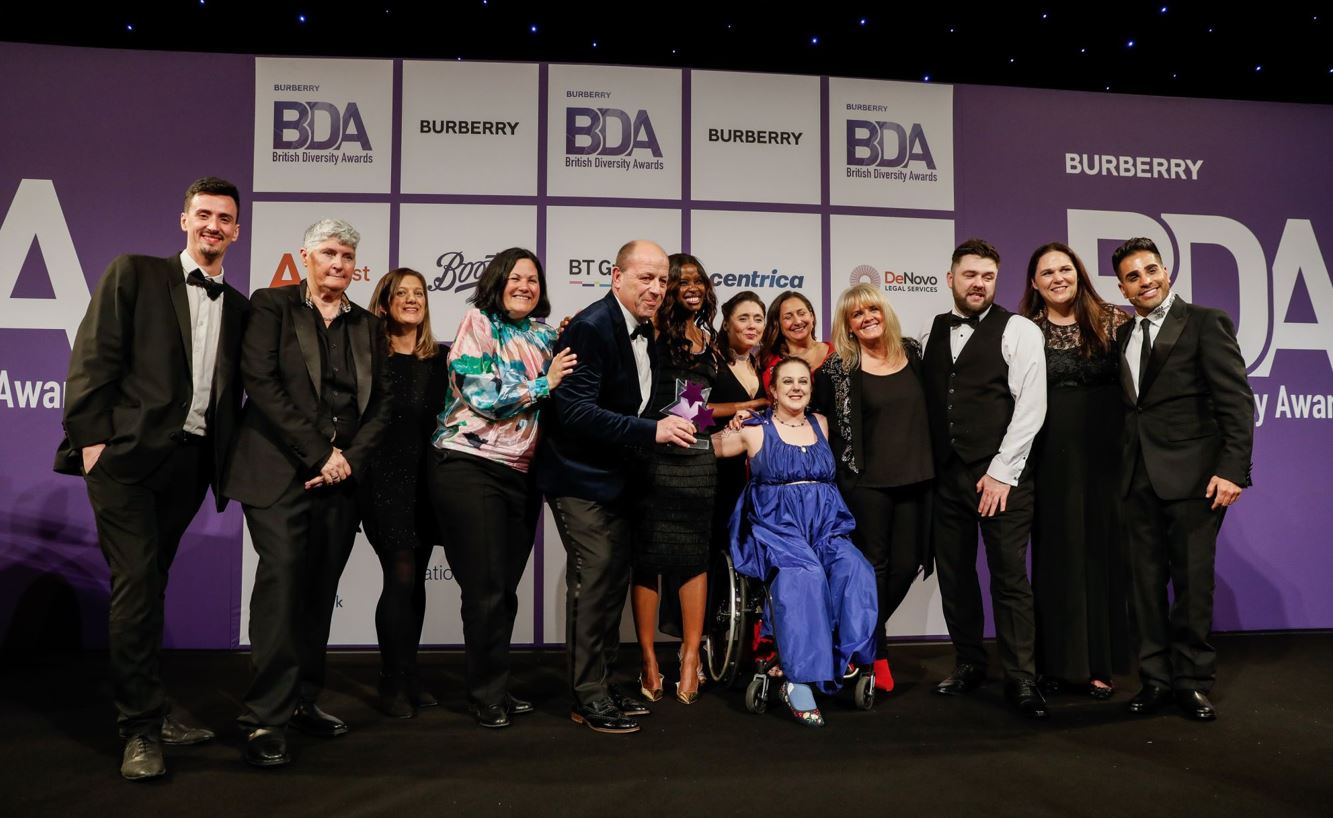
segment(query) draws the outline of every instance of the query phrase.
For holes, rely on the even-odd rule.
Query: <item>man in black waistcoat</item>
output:
[[[288,764],[286,725],[317,736],[332,737],[348,732],[346,723],[315,706],[325,675],[325,655],[339,580],[353,546],[359,518],[354,480],[364,469],[389,420],[389,402],[382,383],[379,320],[344,295],[355,271],[359,233],[343,220],[325,219],[306,230],[301,255],[308,274],[299,285],[262,289],[252,293],[252,317],[243,342],[240,365],[248,399],[223,493],[241,502],[259,563],[250,600],[251,663],[255,671],[239,722],[248,735],[243,758],[255,767]]]
[[[227,504],[219,488],[240,408],[239,349],[249,311],[247,299],[222,279],[225,250],[239,237],[239,192],[229,181],[205,176],[188,187],[179,223],[188,238],[184,252],[164,258],[122,254],[112,262],[92,298],[72,346],[63,424],[66,434],[56,458],[56,472],[84,476],[97,527],[99,544],[111,571],[109,662],[120,733],[127,740],[120,773],[128,780],[155,778],[166,773],[161,745],[195,744],[214,738],[211,731],[186,726],[172,716],[159,671],[167,577],[182,536],[212,485],[218,512]]]
[[[1111,256],[1121,291],[1137,312],[1137,320],[1119,330],[1120,368],[1126,415],[1123,443],[1122,491],[1130,567],[1133,578],[1132,601],[1139,638],[1141,689],[1128,705],[1132,713],[1149,713],[1174,698],[1189,719],[1212,721],[1217,713],[1206,695],[1215,680],[1216,653],[1209,641],[1212,619],[1216,539],[1226,510],[1250,484],[1255,403],[1232,323],[1223,311],[1189,304],[1172,292],[1169,274],[1152,240],[1134,237],[1117,248]],[[1166,587],[1171,582],[1175,600],[1168,605]]]
[[[651,396],[656,365],[651,320],[665,292],[669,260],[660,246],[648,241],[630,241],[618,251],[612,273],[612,293],[578,313],[559,336],[554,351],[573,350],[579,363],[552,394],[553,410],[544,411],[542,435],[536,466],[539,489],[546,495],[567,554],[566,585],[566,623],[571,691],[575,700],[571,719],[601,733],[630,733],[640,729],[632,717],[649,713],[643,702],[621,694],[610,685],[610,674],[618,643],[618,631],[630,577],[630,524],[627,485],[631,478],[630,447],[666,443],[687,446],[694,442],[694,424],[673,414],[654,422],[640,416]]]
[[[1005,676],[1007,698],[1025,716],[1042,719],[1049,714],[1035,679],[1033,598],[1027,574],[1026,553],[1033,512],[1033,477],[1026,465],[1032,443],[1044,420],[1046,408],[1045,352],[1042,333],[1032,322],[993,304],[999,263],[999,253],[987,242],[972,238],[955,249],[947,279],[954,298],[954,311],[937,316],[927,338],[924,360],[925,388],[936,468],[933,541],[944,615],[956,652],[955,670],[935,688],[938,694],[954,695],[968,692],[985,682],[987,657],[983,642],[984,612],[976,567],[978,527],[985,547],[998,649]]]

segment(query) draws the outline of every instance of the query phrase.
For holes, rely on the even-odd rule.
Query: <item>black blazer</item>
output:
[[[82,474],[81,448],[98,443],[107,444],[95,467],[120,482],[135,484],[152,474],[176,445],[193,397],[192,362],[192,329],[184,270],[178,255],[164,258],[124,254],[113,261],[99,283],[77,333],[70,358],[63,423],[66,434],[58,449],[54,467],[58,473]],[[250,310],[247,298],[224,281],[222,316],[207,425],[214,452],[214,472],[211,482],[219,512],[227,503],[220,489],[240,409],[239,350]]]
[[[304,481],[316,475],[333,451],[332,441],[315,427],[320,407],[321,363],[316,310],[305,304],[307,284],[303,279],[300,285],[261,289],[251,295],[252,316],[241,349],[241,371],[247,398],[232,460],[223,485],[224,494],[247,505],[264,508],[272,505],[295,479]],[[344,451],[354,478],[364,472],[389,420],[390,403],[382,384],[379,321],[356,304],[344,317],[356,367],[359,427],[352,444]]]
[[[1154,492],[1164,500],[1203,498],[1210,476],[1217,475],[1244,487],[1251,485],[1251,463],[1254,421],[1254,400],[1231,320],[1220,310],[1192,305],[1177,296],[1153,343],[1142,395],[1137,394],[1125,353],[1138,318],[1122,326],[1118,335],[1121,381],[1126,413],[1123,440],[1122,494],[1129,492],[1135,457],[1141,452]]]
[[[640,391],[637,370],[622,309],[613,292],[577,314],[557,340],[553,354],[569,347],[577,356],[577,365],[552,394],[552,406],[542,413],[542,434],[536,463],[538,488],[548,496],[571,496],[599,502],[611,502],[623,494],[631,465],[630,446],[651,446],[655,442],[656,422],[639,417]],[[651,340],[647,347],[655,378],[657,370],[655,344]]]

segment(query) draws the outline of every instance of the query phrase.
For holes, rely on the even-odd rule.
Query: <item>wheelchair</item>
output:
[[[754,672],[746,687],[744,701],[747,711],[756,714],[763,714],[782,679],[768,674],[779,661],[776,646],[771,640],[760,638],[762,616],[769,599],[769,590],[764,582],[738,573],[728,550],[714,553],[708,574],[708,599],[705,617],[704,650],[707,674],[712,682],[726,689],[734,687],[742,676],[741,668],[753,663]],[[853,704],[863,710],[872,710],[875,698],[873,667],[850,668],[845,680],[855,679],[851,686]]]

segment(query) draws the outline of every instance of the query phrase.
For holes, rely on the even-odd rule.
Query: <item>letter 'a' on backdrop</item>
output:
[[[544,260],[554,322],[609,293],[615,250],[632,237],[700,256],[720,296],[753,289],[767,302],[786,289],[801,290],[815,306],[824,339],[839,292],[864,281],[883,288],[909,335],[919,336],[951,302],[946,277],[952,248],[971,235],[991,240],[1003,256],[996,302],[1016,308],[1030,251],[1049,240],[1065,240],[1082,256],[1100,294],[1124,306],[1108,261],[1115,244],[1137,234],[1154,239],[1181,295],[1231,315],[1256,396],[1255,485],[1229,514],[1217,546],[1216,629],[1333,628],[1333,563],[1324,552],[1333,511],[1309,476],[1311,463],[1333,462],[1333,286],[1327,261],[1333,242],[1333,187],[1325,170],[1333,108],[728,72],[570,65],[407,60],[311,59],[81,49],[0,43],[0,81],[11,123],[55,122],[72,110],[116,128],[8,128],[0,160],[0,535],[0,633],[6,630],[32,584],[42,578],[71,588],[86,645],[104,641],[108,582],[82,484],[49,471],[60,428],[70,344],[100,274],[119,252],[177,255],[184,243],[177,216],[182,189],[201,174],[221,174],[242,186],[241,237],[225,259],[226,280],[243,291],[299,283],[301,233],[329,215],[349,220],[363,235],[349,296],[364,306],[377,279],[394,266],[412,266],[426,277],[436,337],[451,341],[484,266],[501,248],[527,246]],[[168,594],[166,643],[172,647],[227,648],[244,644],[254,557],[235,503],[222,514],[200,513],[183,542]],[[518,644],[563,642],[564,551],[548,518],[519,591]],[[371,645],[381,569],[363,540],[343,576],[332,642]],[[461,644],[457,588],[438,549],[428,573],[427,644]],[[944,634],[935,581],[917,583],[889,625],[895,636]],[[194,76],[220,73],[237,81],[217,84],[209,100],[215,126],[202,133],[179,119],[179,99],[196,95]],[[1054,129],[1037,127],[1054,110],[1083,110]]]

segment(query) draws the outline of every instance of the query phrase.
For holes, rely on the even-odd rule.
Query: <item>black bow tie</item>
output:
[[[980,318],[975,315],[964,318],[953,313],[949,313],[947,316],[951,328],[956,328],[965,324],[969,326],[975,330],[979,324]]]
[[[638,324],[634,331],[630,335],[630,340],[632,341],[639,337],[643,337],[651,342],[652,338],[652,323],[649,321],[645,321]]]
[[[223,284],[203,275],[201,271],[196,269],[187,276],[187,284],[204,288],[209,299],[216,300],[222,293],[224,289]]]

